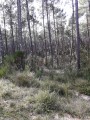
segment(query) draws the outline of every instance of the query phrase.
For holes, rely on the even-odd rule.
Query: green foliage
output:
[[[28,76],[20,75],[18,76],[17,77],[15,81],[18,86],[29,87],[30,87],[29,82],[30,78]]]
[[[40,79],[42,77],[43,73],[43,69],[42,68],[38,70],[37,70],[35,74],[36,77]]]
[[[23,58],[24,56],[24,52],[20,51],[16,51],[13,56],[14,56],[14,59],[17,59],[19,57]]]
[[[69,68],[65,70],[64,77],[64,79],[65,77],[67,81],[71,81],[74,82],[77,77],[77,71],[72,69],[71,65]]]
[[[89,95],[90,97],[90,81],[88,82],[89,81],[85,82],[82,82],[78,84],[75,85],[77,86],[75,86],[78,91],[82,94]],[[85,80],[84,79],[84,81],[85,81]]]
[[[11,55],[6,55],[4,59],[4,64],[7,65],[5,64],[12,65],[14,64],[14,57]]]
[[[79,92],[82,94],[89,95],[90,97],[90,86],[86,87],[88,86],[81,86],[83,87],[79,88]]]
[[[81,70],[77,73],[77,77],[79,77],[83,78],[87,80],[90,80],[90,68],[88,67],[84,67],[86,68],[82,68],[82,70]]]
[[[36,87],[36,88],[40,86],[40,83],[36,80],[32,78],[29,78],[31,77],[26,75],[20,74],[22,75],[18,75],[14,81],[18,86],[27,87]]]
[[[4,107],[0,106],[0,117],[3,113],[3,108]]]
[[[55,75],[54,71],[52,71],[54,70],[50,71],[49,78],[51,80],[53,80]]]
[[[4,61],[0,68],[0,78],[3,77],[5,77],[7,74],[12,73],[14,64],[14,60],[11,54],[10,56],[6,56],[4,57]]]
[[[43,89],[48,89],[50,93],[54,92],[61,96],[67,96],[68,92],[68,89],[66,85],[62,84],[60,85],[59,83],[50,81],[46,81],[43,86]]]
[[[50,84],[50,92],[53,92],[54,91],[61,96],[67,96],[68,91],[66,86],[61,85],[61,86],[56,84],[52,84],[51,86]]]
[[[59,75],[55,75],[55,79],[54,77],[55,81],[57,81],[63,83],[67,83],[67,78],[66,80],[65,76]]]
[[[88,67],[84,69],[83,72],[83,77],[88,80],[90,80],[90,68]]]
[[[11,92],[8,91],[2,94],[2,98],[7,99],[13,98],[12,97],[12,96]]]
[[[6,66],[2,65],[4,66],[1,66],[0,71],[0,78],[5,77],[9,71],[9,69],[8,65]]]
[[[35,96],[36,106],[36,110],[38,113],[42,113],[49,112],[52,110],[56,110],[57,109],[56,105],[57,106],[56,104],[57,102],[55,93],[49,93],[49,91],[38,91],[40,92],[36,95]]]
[[[26,69],[25,68],[25,56],[24,52],[20,51],[16,51],[13,55],[15,66],[16,64],[17,69],[22,70]]]
[[[25,68],[24,57],[24,53],[20,51],[19,51],[17,52],[16,52],[12,55],[6,55],[4,58],[3,63],[0,68],[0,78],[5,76],[10,73],[11,73],[15,70],[16,66],[18,69],[22,69],[20,68],[24,69]]]

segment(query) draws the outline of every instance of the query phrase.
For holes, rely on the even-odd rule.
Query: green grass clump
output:
[[[2,98],[7,99],[11,99],[12,97],[12,96],[11,92],[7,91],[2,94]]]
[[[2,66],[0,69],[0,78],[5,77],[5,76],[8,72],[8,66]]]
[[[82,94],[89,95],[90,97],[90,83],[88,84],[80,85],[77,87],[78,91]]]
[[[61,96],[67,96],[68,92],[68,88],[65,84],[61,84],[57,82],[51,81],[47,81],[43,84],[42,88],[44,89],[48,89],[50,92],[54,92]]]
[[[22,74],[21,74],[19,75],[18,75],[14,81],[15,81],[16,85],[24,87],[36,87],[36,88],[40,86],[40,83],[36,80],[35,79],[30,77],[30,76]]]
[[[58,108],[56,107],[57,101],[56,96],[54,92],[53,93],[49,93],[48,89],[47,91],[39,91],[38,94],[35,95],[36,106],[36,110],[38,113],[42,113],[49,112],[52,110],[56,110]]]
[[[14,68],[14,59],[12,55],[7,55],[6,57],[5,55],[2,65],[0,67],[0,78],[5,77],[7,76],[5,75],[11,74],[13,72]]]
[[[67,81],[67,80],[64,76],[58,75],[56,77],[55,75],[55,79],[54,77],[55,81],[57,81],[62,83],[66,83]]]
[[[79,92],[82,94],[89,95],[90,97],[90,85],[89,87],[85,87],[79,88]]]
[[[4,64],[13,65],[14,65],[14,59],[13,55],[6,55],[4,59]]]
[[[85,80],[79,79],[81,80],[77,80],[77,82],[76,82],[74,87],[76,87],[74,88],[82,94],[89,95],[90,97],[90,81],[86,80]]]
[[[17,76],[15,81],[16,85],[26,87],[30,87],[29,81],[30,79],[28,76],[20,75],[18,76]]]
[[[51,71],[50,71],[49,75],[49,79],[52,80],[54,80],[55,74],[53,70]]]
[[[36,78],[40,78],[39,79],[42,77],[43,73],[43,69],[39,69],[41,70],[37,70],[35,74]]]

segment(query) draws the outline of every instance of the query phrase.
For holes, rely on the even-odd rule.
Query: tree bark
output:
[[[18,16],[17,14],[18,20],[18,36],[19,48],[22,52],[23,48],[24,50],[23,45],[22,32],[22,24],[21,11],[21,0],[17,0],[17,10]]]
[[[12,53],[15,53],[15,44],[14,39],[13,28],[12,15],[12,6],[10,6],[10,12],[9,10],[10,14],[9,12],[10,16],[10,22],[11,34],[11,41],[12,49]]]
[[[78,8],[78,0],[75,0],[76,13],[76,28],[77,40],[77,70],[80,70],[80,66],[81,68],[80,63],[80,39],[79,26],[79,21]]]
[[[46,0],[46,6],[47,18],[48,29],[49,37],[50,47],[51,59],[51,64],[53,68],[53,51],[52,44],[51,31],[50,18],[48,8],[48,0]]]
[[[44,36],[45,48],[45,64],[47,67],[47,43],[46,38],[45,25],[45,17],[44,12],[45,14],[44,9],[44,0],[42,0],[42,12],[43,20],[43,24]]]

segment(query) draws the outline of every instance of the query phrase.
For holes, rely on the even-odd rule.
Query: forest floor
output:
[[[52,76],[45,76],[41,79],[38,79],[34,74],[34,73],[25,72],[19,73],[20,72],[14,74],[7,77],[9,78],[6,79],[0,79],[0,120],[90,120],[90,97],[89,95],[85,95],[87,91],[83,92],[83,89],[85,89],[89,86],[90,89],[90,82],[89,82],[86,80],[80,79],[80,78],[73,82],[69,81],[66,82],[63,78],[59,78],[61,77],[56,75],[53,80]],[[82,91],[81,89],[82,87]]]

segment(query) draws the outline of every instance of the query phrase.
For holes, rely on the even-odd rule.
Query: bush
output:
[[[10,65],[14,65],[14,59],[13,55],[6,55],[4,58],[4,64],[8,64],[10,67]]]
[[[43,73],[43,68],[42,68],[38,70],[37,69],[35,76],[40,79],[42,77]]]
[[[55,75],[55,79],[54,77],[55,81],[57,81],[62,83],[66,83],[67,81],[67,79],[63,76],[57,75],[56,77]]]
[[[79,92],[82,94],[89,95],[90,97],[90,86],[88,87],[79,88]]]
[[[46,81],[43,86],[43,88],[47,89],[51,92],[56,92],[58,95],[63,96],[67,96],[68,92],[67,86],[62,84],[63,85],[59,85],[57,82],[55,83],[51,81]]]
[[[7,63],[9,66],[10,67],[16,67],[16,69],[20,70],[24,70],[25,68],[25,57],[24,52],[20,51],[16,51],[14,54],[5,56],[4,61],[5,66]]]
[[[28,76],[20,75],[18,76],[17,77],[15,81],[18,86],[29,87],[30,87],[29,81],[30,79]]]
[[[24,65],[24,61],[22,57],[23,56],[23,52],[22,55],[20,51],[20,55],[17,51],[15,54],[11,55],[6,55],[4,58],[3,63],[0,67],[0,78],[5,76],[6,75],[10,73],[12,73],[16,66],[18,67],[19,64],[20,66],[22,62],[22,65],[22,66],[24,70],[24,66],[23,65]],[[18,58],[21,57],[21,59]],[[19,56],[18,57],[18,55],[19,55]],[[18,61],[17,62],[17,60],[18,60]],[[21,70],[21,67],[20,68]]]
[[[55,72],[53,70],[51,71],[50,71],[49,75],[49,79],[52,80],[54,79]]]
[[[84,79],[90,80],[90,68],[88,67],[83,70],[83,75]]]
[[[36,106],[36,110],[38,113],[45,112],[43,113],[48,112],[52,110],[56,110],[57,108],[57,103],[56,105],[57,101],[55,93],[49,93],[49,91],[39,91],[39,93],[35,95]]]
[[[14,60],[15,65],[16,63],[17,69],[22,70],[26,69],[25,68],[25,55],[23,51],[16,51],[13,56]]]
[[[82,94],[89,95],[90,97],[90,82],[86,82],[88,83],[80,84],[76,86],[78,91]]]
[[[39,87],[40,85],[40,83],[36,80],[32,78],[30,78],[30,76],[25,75],[21,74],[17,76],[14,82],[19,86],[26,87]]]
[[[12,96],[11,92],[8,91],[2,94],[2,98],[7,99],[13,98],[12,97]]]
[[[66,68],[64,75],[64,76],[67,80],[68,82],[68,79],[71,83],[71,81],[74,82],[75,82],[75,81],[77,77],[77,71],[72,69],[71,67],[67,69]]]
[[[7,66],[2,66],[0,69],[0,78],[5,77],[9,71],[9,67]]]

